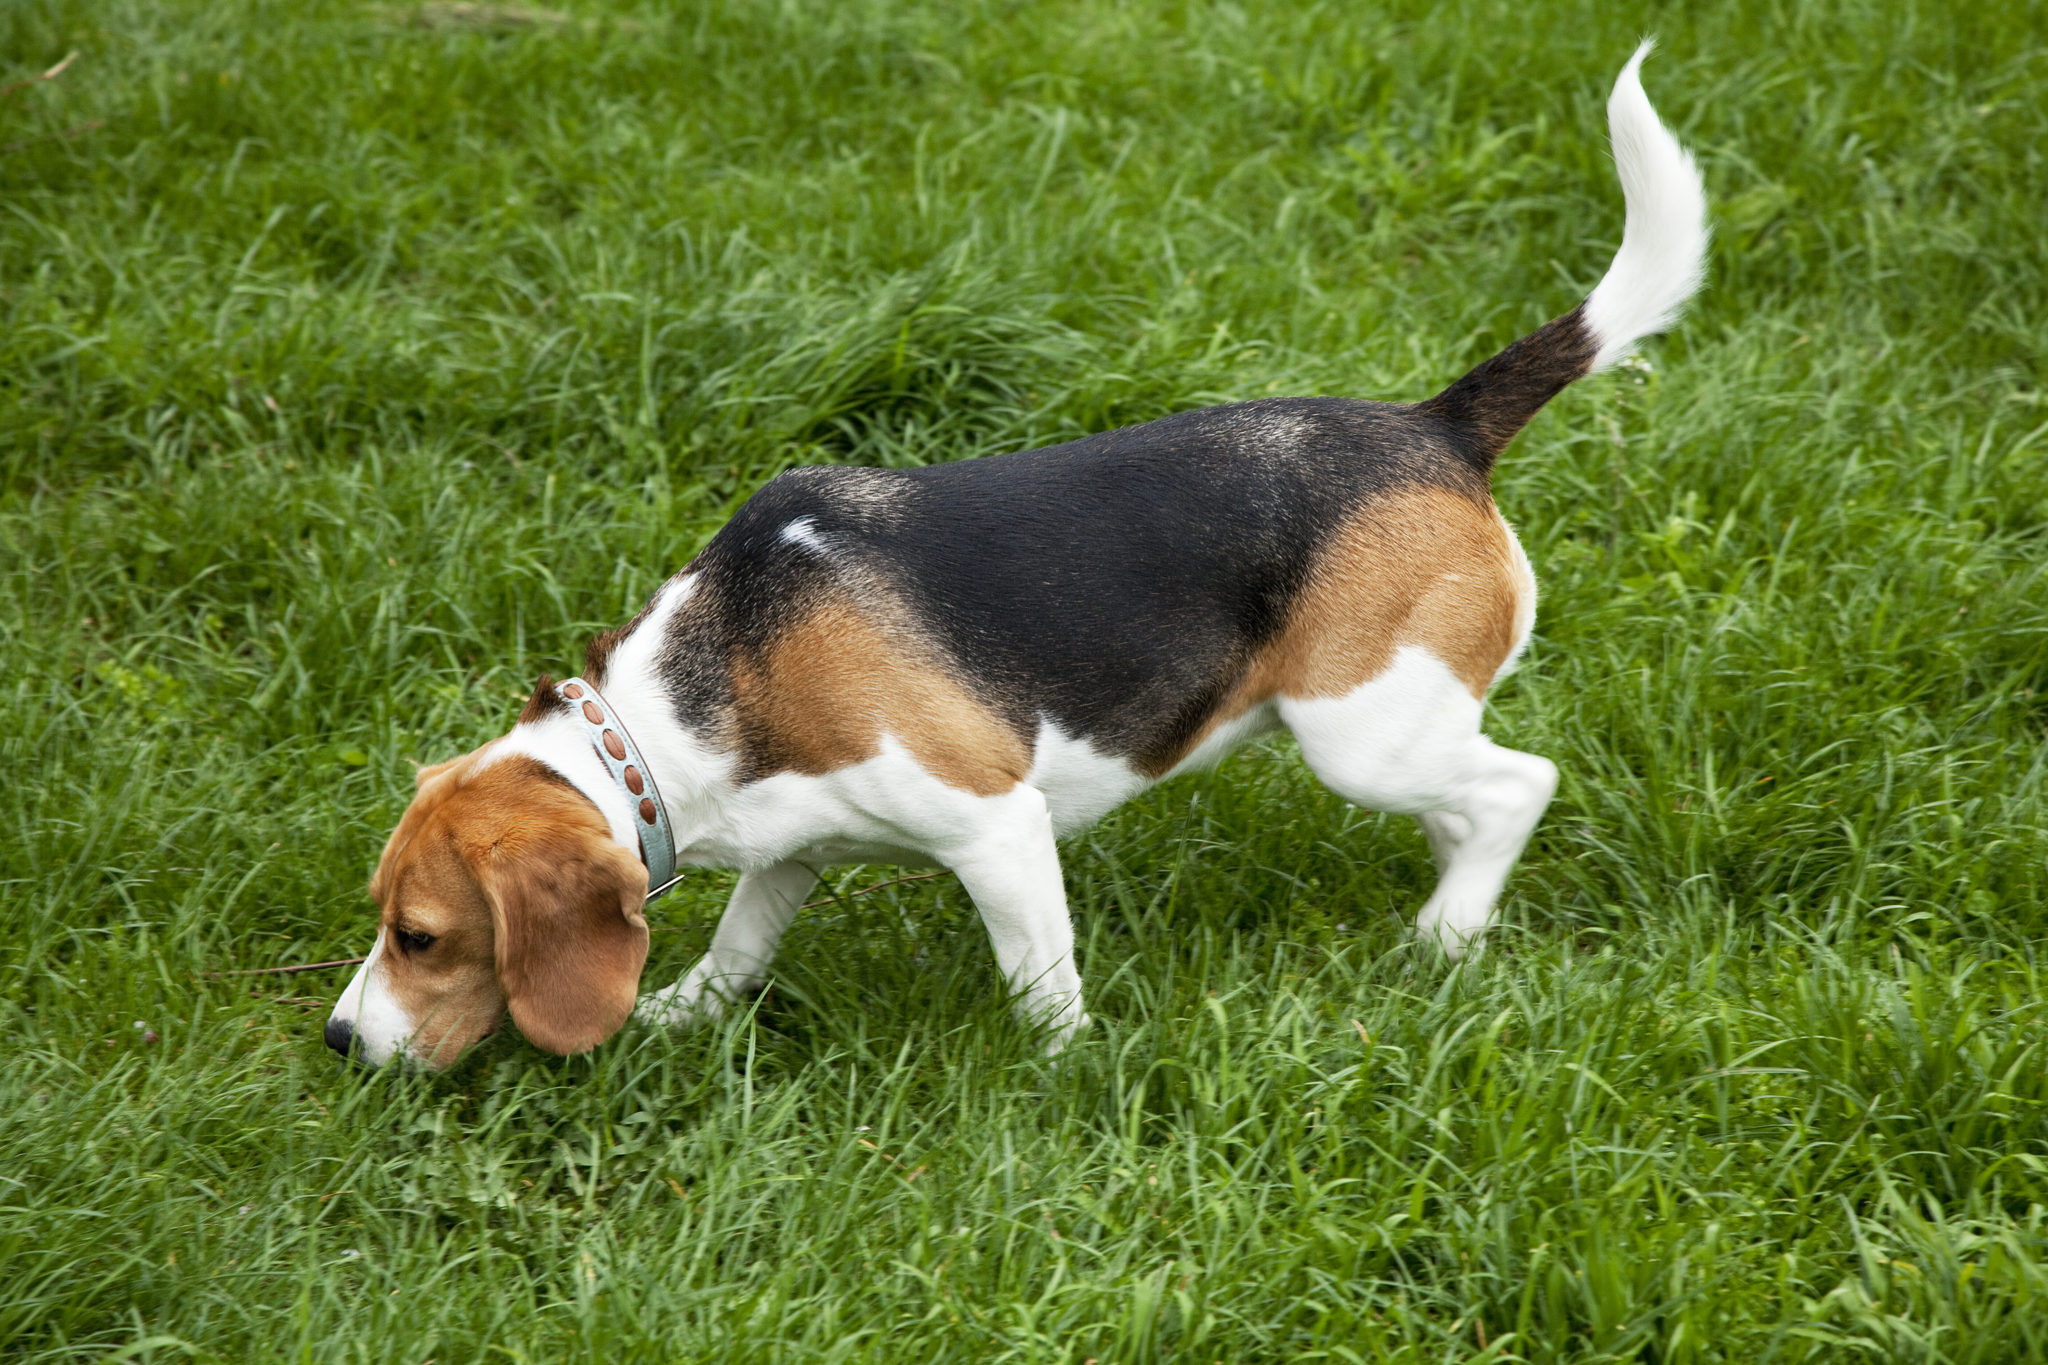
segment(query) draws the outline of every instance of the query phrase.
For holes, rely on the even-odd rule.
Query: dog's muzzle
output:
[[[323,1038],[327,1045],[343,1058],[350,1058],[354,1037],[354,1025],[352,1020],[331,1018],[326,1023],[323,1030]]]

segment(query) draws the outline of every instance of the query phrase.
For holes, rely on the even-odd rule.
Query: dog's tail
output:
[[[1579,378],[1609,366],[1627,355],[1638,340],[1674,325],[1702,280],[1709,237],[1703,185],[1692,157],[1660,121],[1640,84],[1639,69],[1654,43],[1646,39],[1620,73],[1608,103],[1613,152],[1627,207],[1622,245],[1604,277],[1580,306],[1510,345],[1420,406],[1423,411],[1464,431],[1463,451],[1485,471],[1519,430],[1556,394]]]

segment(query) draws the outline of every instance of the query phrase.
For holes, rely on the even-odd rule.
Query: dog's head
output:
[[[336,1005],[324,1032],[330,1045],[377,1065],[399,1055],[438,1070],[495,1028],[508,1007],[523,1036],[546,1051],[564,1054],[587,1050],[614,1034],[631,1012],[650,940],[642,909],[648,888],[645,867],[617,841],[593,803],[545,765],[522,755],[494,755],[488,747],[419,772],[415,797],[388,841],[369,889],[381,912],[376,944]]]

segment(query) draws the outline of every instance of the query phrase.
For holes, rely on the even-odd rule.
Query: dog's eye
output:
[[[424,932],[406,929],[398,929],[395,934],[402,949],[409,953],[422,952],[431,947],[435,940],[435,936]]]

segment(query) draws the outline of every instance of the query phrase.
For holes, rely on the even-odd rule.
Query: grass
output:
[[[1390,4],[841,3],[473,5],[18,0],[0,10],[0,84],[77,61],[0,104],[0,1074],[0,1352],[17,1361],[1777,1361],[2015,1362],[2048,1354],[2048,449],[2048,271],[2040,247],[2048,110],[2048,17],[2040,3]],[[588,1058],[553,1059],[501,1037],[445,1078],[346,1073],[317,1039],[337,978],[208,975],[362,950],[371,918],[362,887],[410,771],[503,731],[535,673],[572,667],[589,632],[625,618],[763,480],[790,463],[953,460],[1273,391],[1419,398],[1590,287],[1621,227],[1600,112],[1607,83],[1644,28],[1664,39],[1646,83],[1704,164],[1719,232],[1709,290],[1679,333],[1558,399],[1504,458],[1497,486],[1546,590],[1532,655],[1494,700],[1492,733],[1559,762],[1565,786],[1513,882],[1494,952],[1454,971],[1400,937],[1428,882],[1417,832],[1328,797],[1279,746],[1156,790],[1065,849],[1095,1030],[1051,1064],[1006,1019],[981,933],[950,879],[894,887],[802,918],[761,1006],[712,1034],[627,1033]],[[730,878],[704,874],[662,905],[650,977],[669,980],[700,950]]]

